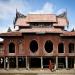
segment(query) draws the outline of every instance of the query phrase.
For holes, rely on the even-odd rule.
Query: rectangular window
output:
[[[51,28],[53,25],[53,23],[47,23],[49,22],[45,23],[47,22],[39,23],[35,23],[37,22],[29,24],[32,25],[30,26],[37,28],[35,27],[41,28],[39,27],[44,28]]]

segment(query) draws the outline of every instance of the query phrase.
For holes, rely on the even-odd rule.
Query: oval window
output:
[[[38,45],[37,41],[33,40],[30,42],[30,49],[33,53],[37,51],[38,49]]]
[[[52,53],[53,48],[53,44],[49,39],[47,42],[46,40],[45,47],[46,52],[50,53],[51,51]]]

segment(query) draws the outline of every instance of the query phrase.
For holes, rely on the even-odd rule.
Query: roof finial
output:
[[[12,31],[10,27],[9,27],[7,31],[7,32],[11,32]]]
[[[27,17],[19,12],[18,11],[16,8],[16,16],[13,22],[14,26],[15,29],[15,24],[18,18],[20,18]]]
[[[74,32],[75,31],[74,27],[71,32]]]
[[[67,7],[62,13],[58,15],[58,17],[62,17],[67,18]]]

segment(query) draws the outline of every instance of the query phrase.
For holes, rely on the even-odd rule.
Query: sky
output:
[[[67,28],[66,26],[66,29],[70,31],[71,30],[74,28],[75,28],[75,0],[0,0],[0,33],[5,32],[6,32],[9,27],[11,27],[12,30],[16,30],[18,28],[14,29],[13,21],[16,15],[16,9],[21,13],[26,15],[30,13],[32,14],[33,13],[37,13],[35,14],[40,13],[42,14],[43,13],[53,14],[51,13],[56,14],[58,15],[67,10],[67,15],[69,22],[69,27]]]

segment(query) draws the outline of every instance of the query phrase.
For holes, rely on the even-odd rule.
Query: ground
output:
[[[67,70],[66,69],[58,70],[51,72],[49,69],[45,70],[47,69],[43,70],[38,70],[40,69],[36,70],[37,69],[32,70],[18,69],[19,70],[16,69],[12,70],[14,69],[7,70],[1,69],[0,71],[0,75],[75,75],[75,69],[71,69]]]

